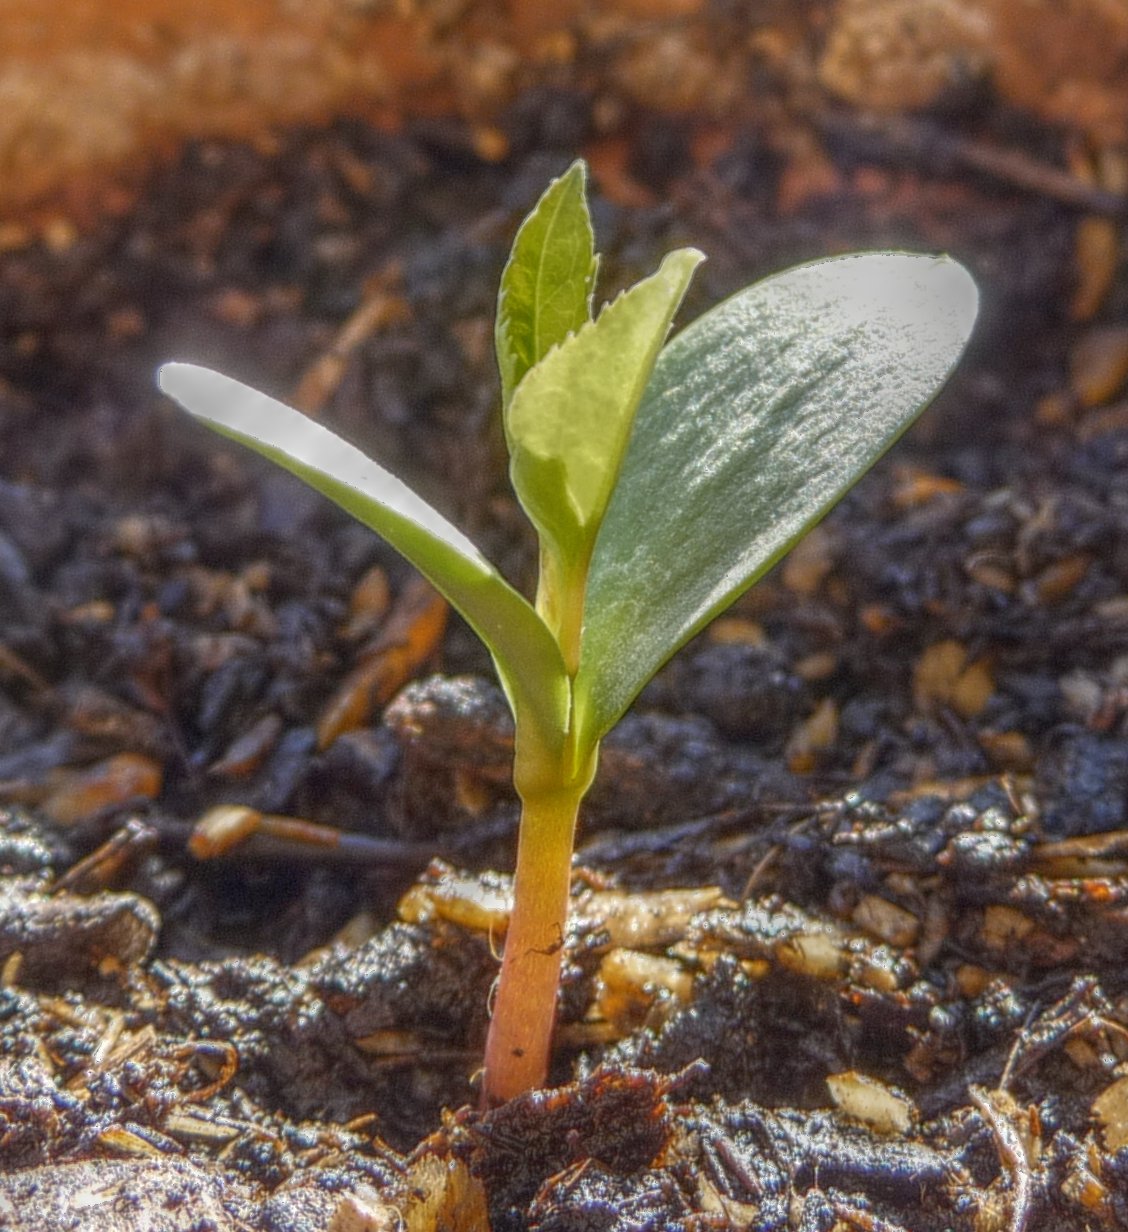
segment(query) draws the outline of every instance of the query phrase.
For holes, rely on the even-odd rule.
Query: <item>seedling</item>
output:
[[[487,645],[516,721],[514,784],[522,802],[514,901],[486,1050],[483,1098],[494,1105],[542,1083],[548,1071],[578,807],[594,776],[600,742],[659,667],[801,538],[916,417],[946,378],[962,351],[976,315],[977,292],[967,272],[950,260],[903,253],[861,254],[802,265],[742,290],[664,343],[701,253],[686,248],[667,255],[657,271],[592,316],[592,294],[598,261],[586,202],[584,165],[578,162],[550,185],[518,233],[501,281],[495,335],[512,484],[539,537],[539,580],[534,604],[527,601],[459,530],[391,474],[317,422],[218,373],[179,362],[161,368],[161,387],[205,423],[280,463],[379,533],[439,589]]]

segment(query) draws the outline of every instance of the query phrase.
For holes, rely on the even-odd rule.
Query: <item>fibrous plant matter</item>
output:
[[[497,1104],[545,1081],[549,1059],[578,807],[594,776],[600,742],[661,664],[793,546],[918,415],[957,362],[974,320],[978,296],[968,273],[949,259],[906,253],[860,254],[807,264],[753,285],[720,304],[666,343],[666,337],[701,254],[689,248],[668,254],[657,271],[593,315],[592,296],[597,266],[582,163],[576,163],[548,188],[520,229],[502,278],[495,332],[512,484],[540,539],[540,575],[534,604],[525,599],[460,531],[387,471],[317,422],[225,376],[193,365],[167,364],[161,371],[161,387],[205,422],[288,468],[382,535],[445,594],[489,648],[516,721],[514,781],[522,802],[514,900],[485,1059],[484,1099]]]

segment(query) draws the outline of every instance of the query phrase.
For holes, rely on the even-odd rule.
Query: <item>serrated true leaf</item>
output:
[[[219,373],[191,364],[171,363],[160,368],[160,387],[199,419],[226,436],[241,442],[292,472],[381,535],[406,558],[450,601],[487,645],[518,719],[545,743],[558,745],[568,722],[569,705],[566,675],[555,640],[527,600],[513,589],[465,535],[402,482],[350,444],[296,410]]]
[[[673,318],[702,254],[691,248],[668,254],[656,273],[625,292],[530,370],[514,393],[508,416],[511,478],[517,495],[543,539],[564,558],[586,558],[611,494],[631,430],[632,421]]]
[[[508,407],[512,394],[524,375],[550,351],[590,318],[591,297],[598,264],[585,193],[585,165],[578,161],[548,187],[517,233],[500,285],[495,331],[495,343],[502,387],[503,408]]]
[[[892,443],[934,395],[957,361],[975,320],[978,293],[968,274],[953,261],[903,253],[857,255],[803,265],[748,288],[706,314],[673,339],[658,359],[594,550],[587,590],[581,658],[573,697],[580,747],[589,746],[610,728],[661,664],[788,550]]]

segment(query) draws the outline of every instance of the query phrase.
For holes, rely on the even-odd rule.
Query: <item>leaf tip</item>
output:
[[[979,311],[979,289],[972,275],[961,263],[945,255],[937,258],[935,272],[937,300],[945,306],[955,326],[961,330],[965,337],[970,336]]]
[[[964,266],[950,257],[913,253],[874,253],[838,258],[822,264],[823,270],[833,266],[843,304],[852,303],[860,314],[872,313],[896,322],[936,346],[962,346],[970,335],[977,314],[979,294],[975,281]],[[819,278],[818,262],[810,267]]]
[[[175,397],[175,393],[182,370],[191,366],[180,362],[168,362],[159,366],[156,374],[158,387],[164,394]]]
[[[230,379],[199,365],[183,362],[170,362],[159,366],[157,373],[157,383],[160,390],[194,414],[198,413],[197,408],[202,401],[215,396],[219,384]]]
[[[699,266],[707,259],[704,253],[693,247],[684,247],[668,253],[661,261],[658,272],[665,279],[674,283],[684,283],[686,287]]]
[[[586,161],[582,158],[577,158],[570,165],[558,178],[569,183],[577,182],[581,189],[585,188],[588,174]]]

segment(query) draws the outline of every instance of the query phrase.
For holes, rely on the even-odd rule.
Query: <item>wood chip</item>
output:
[[[879,1134],[908,1133],[917,1117],[917,1110],[909,1098],[878,1080],[851,1070],[828,1076],[826,1082],[834,1103],[844,1114],[862,1122]]]

